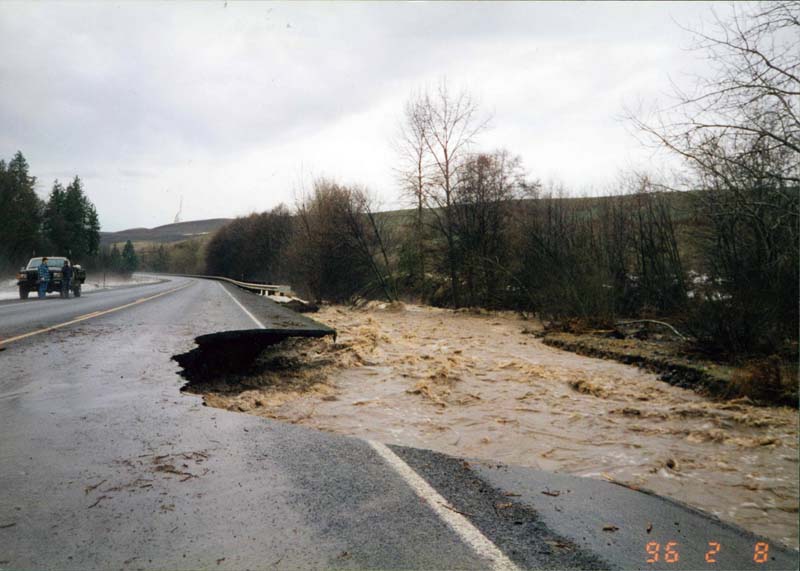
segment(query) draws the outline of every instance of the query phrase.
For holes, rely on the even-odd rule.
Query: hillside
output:
[[[114,232],[100,232],[101,246],[110,245],[114,243],[121,243],[129,240],[140,243],[144,242],[151,243],[172,243],[211,233],[232,220],[227,218],[216,218],[214,219],[200,220],[169,224],[150,229],[146,228],[135,228]]]
[[[136,243],[173,243],[212,233],[234,219],[228,218],[215,218],[203,220],[189,221],[164,225],[153,228],[132,228],[114,232],[100,232],[102,246],[129,241]],[[679,226],[688,223],[690,210],[689,202],[691,193],[673,192],[668,194],[669,199],[673,206],[675,219]],[[390,223],[400,223],[409,216],[413,216],[415,209],[400,209],[376,213],[381,217],[385,217]],[[596,209],[607,197],[570,197],[565,199],[579,204],[588,211]],[[524,198],[522,202],[528,201]]]

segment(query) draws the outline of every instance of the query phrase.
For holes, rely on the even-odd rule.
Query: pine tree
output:
[[[53,255],[67,253],[67,245],[70,243],[67,226],[64,216],[64,206],[66,195],[64,188],[58,180],[55,180],[50,194],[44,210],[43,231],[49,252]]]
[[[135,249],[131,241],[129,239],[125,244],[122,251],[122,269],[123,273],[130,274],[134,272],[138,269],[138,257],[136,254]]]
[[[19,150],[8,164],[0,160],[0,266],[19,265],[25,262],[41,246],[41,225],[43,205],[35,192],[36,177],[30,176],[27,162]]]
[[[122,272],[122,258],[119,250],[116,244],[113,244],[109,257],[109,266],[111,271],[117,273]]]
[[[55,181],[45,210],[44,233],[49,246],[53,253],[68,255],[76,260],[95,255],[99,252],[99,235],[100,225],[95,207],[84,193],[82,182],[77,175],[65,189],[58,181]]]
[[[36,177],[30,176],[28,164],[22,153],[18,151],[10,162],[0,161],[0,269],[20,265],[33,255],[67,255],[75,261],[99,254],[100,238],[100,225],[95,207],[84,193],[81,179],[77,177],[65,188],[56,179],[46,204],[35,193]]]
[[[63,216],[67,231],[68,244],[62,245],[67,248],[70,255],[75,258],[80,259],[88,253],[88,244],[86,233],[84,227],[84,215],[85,199],[80,179],[76,176],[72,183],[67,186],[63,207]]]
[[[87,254],[91,256],[99,254],[100,244],[100,227],[99,218],[95,206],[86,197],[84,207],[84,229],[86,236]]]

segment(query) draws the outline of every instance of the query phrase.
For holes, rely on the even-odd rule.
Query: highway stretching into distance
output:
[[[767,541],[671,501],[606,482],[449,457],[441,454],[333,435],[248,415],[203,406],[201,397],[180,391],[185,382],[173,357],[194,349],[197,336],[229,331],[283,328],[303,319],[267,299],[215,281],[166,276],[158,283],[93,292],[76,299],[47,298],[0,302],[0,569],[608,569],[797,569],[798,553],[771,544],[762,563],[755,544]]]

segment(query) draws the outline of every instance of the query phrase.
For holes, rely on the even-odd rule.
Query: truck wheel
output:
[[[28,299],[29,294],[29,290],[27,288],[21,287],[19,289],[19,295],[20,299],[24,300]]]
[[[81,288],[82,287],[78,286],[73,289],[74,296],[77,297],[75,298],[81,297]]]

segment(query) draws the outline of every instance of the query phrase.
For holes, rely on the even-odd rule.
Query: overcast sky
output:
[[[18,148],[26,155],[44,198],[56,178],[64,181],[79,173],[98,210],[104,231],[171,223],[183,195],[183,220],[241,215],[293,201],[300,187],[319,175],[368,186],[389,207],[400,206],[391,142],[408,95],[445,77],[452,88],[468,88],[492,117],[491,128],[477,143],[481,151],[504,147],[521,156],[530,178],[561,181],[576,193],[601,192],[621,169],[658,166],[664,158],[641,146],[622,117],[624,105],[649,104],[670,91],[670,81],[688,82],[690,73],[704,73],[706,64],[691,50],[691,35],[682,30],[711,20],[709,3],[379,3],[228,3],[0,3],[0,156],[9,159]],[[718,14],[730,7],[716,4]]]

